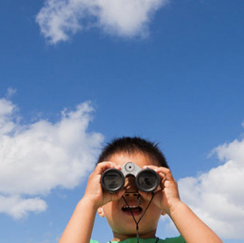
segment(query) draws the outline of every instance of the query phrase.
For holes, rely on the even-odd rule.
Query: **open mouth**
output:
[[[142,212],[142,208],[139,206],[124,206],[123,208],[122,206],[122,211],[127,213],[140,214]]]

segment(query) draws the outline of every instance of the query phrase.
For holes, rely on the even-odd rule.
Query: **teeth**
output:
[[[136,206],[134,205],[132,206],[125,206],[121,209],[124,210],[137,210],[142,211],[142,208],[140,206]]]
[[[124,206],[126,207],[122,207],[125,208],[138,208],[138,206]]]

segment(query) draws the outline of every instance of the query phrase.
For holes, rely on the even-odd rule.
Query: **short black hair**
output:
[[[117,153],[121,153],[121,152],[125,153],[132,154],[136,152],[139,152],[145,155],[149,156],[149,157],[152,161],[156,161],[156,164],[163,167],[169,168],[168,164],[165,158],[165,157],[158,147],[158,144],[139,137],[121,137],[113,140],[104,147],[98,159],[97,163],[99,163],[110,159],[111,156]]]

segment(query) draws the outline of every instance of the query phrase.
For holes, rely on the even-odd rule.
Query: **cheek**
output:
[[[120,230],[120,226],[118,229],[118,225],[120,225],[121,221],[120,216],[121,216],[119,211],[114,202],[111,202],[103,206],[105,217],[107,221],[107,222],[112,230],[117,232],[118,231]]]
[[[111,202],[107,203],[107,204],[103,206],[104,213],[106,218],[107,218],[108,221],[111,221],[114,216],[116,216],[116,215],[118,212],[118,206],[116,202]]]
[[[156,207],[152,207],[149,211],[150,212],[147,212],[151,217],[152,218],[156,221],[159,220],[160,217],[162,212],[161,211],[160,209]]]
[[[111,210],[110,211],[111,206],[109,204],[111,203],[109,203],[105,205],[104,204],[103,209],[104,213],[106,217],[110,214]]]

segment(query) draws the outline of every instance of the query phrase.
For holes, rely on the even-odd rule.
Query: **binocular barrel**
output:
[[[158,174],[153,170],[148,168],[146,169],[142,169],[138,166],[135,164],[131,162],[127,162],[126,164],[122,166],[121,170],[115,169],[112,168],[107,170],[103,173],[101,179],[102,188],[110,193],[115,193],[121,190],[124,186],[125,182],[125,178],[129,176],[133,176],[135,177],[135,181],[138,189],[139,190],[146,192],[153,192],[158,186],[160,182],[160,179]]]

